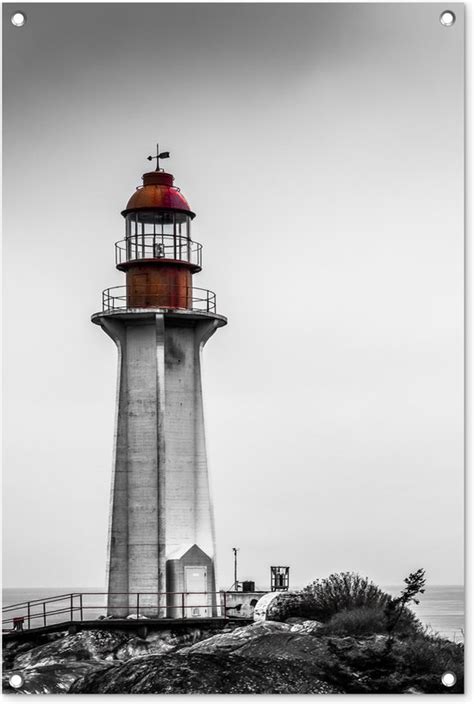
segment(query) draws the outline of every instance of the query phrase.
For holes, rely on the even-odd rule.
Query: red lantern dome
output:
[[[128,201],[126,208],[122,213],[125,216],[132,211],[144,209],[153,209],[158,208],[164,210],[173,210],[186,213],[193,219],[196,214],[192,212],[186,199],[179,189],[173,185],[174,179],[173,175],[162,171],[154,171],[143,174],[143,186],[138,188]]]

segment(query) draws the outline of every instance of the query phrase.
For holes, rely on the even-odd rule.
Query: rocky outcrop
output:
[[[90,674],[75,683],[70,690],[71,693],[119,693],[142,694],[146,693],[171,694],[262,694],[291,693],[299,694],[320,693],[334,693],[341,691],[317,678],[315,668],[308,663],[276,660],[256,661],[230,654],[215,653],[211,654],[183,654],[179,653],[135,659],[121,666],[102,673]]]
[[[248,643],[261,637],[266,637],[281,632],[290,632],[291,626],[287,624],[272,622],[267,622],[256,623],[236,629],[231,632],[225,633],[220,633],[197,643],[189,647],[181,649],[180,653],[199,654],[209,654],[217,652],[224,653],[234,652],[238,650]]]
[[[32,694],[52,694],[67,693],[75,682],[84,676],[93,672],[102,671],[112,666],[109,664],[104,664],[89,662],[69,662],[61,664],[56,663],[37,667],[32,667],[22,671],[17,670],[3,671],[2,676],[2,687],[4,693],[9,693],[18,692]],[[14,673],[20,672],[24,678],[25,684],[18,690],[11,687],[9,683],[10,677]]]
[[[460,645],[419,635],[409,639],[396,639],[390,644],[384,635],[355,638],[331,635],[319,622],[292,617],[285,622],[262,621],[242,627],[233,623],[218,632],[194,628],[150,632],[146,638],[140,638],[128,631],[88,631],[42,640],[40,644],[8,644],[5,651],[4,691],[14,692],[7,682],[13,672],[22,674],[25,683],[18,691],[25,693],[297,693],[325,693],[334,692],[357,693],[435,693],[443,691],[439,672],[440,667],[454,671],[458,680],[451,693],[461,693],[463,686],[463,654]]]
[[[72,635],[66,635],[62,638],[47,644],[38,646],[16,656],[13,662],[13,669],[20,670],[27,668],[74,662],[113,660],[115,651],[128,642],[127,634],[119,631],[107,631],[95,630],[93,631],[85,631]]]

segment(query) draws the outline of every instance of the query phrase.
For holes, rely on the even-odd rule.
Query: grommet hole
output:
[[[455,22],[456,18],[455,14],[452,11],[446,10],[441,13],[440,18],[440,22],[443,26],[447,27],[451,27]]]
[[[11,675],[9,679],[9,683],[12,688],[17,689],[21,687],[24,683],[24,679],[20,674],[16,673],[16,674]]]
[[[449,688],[454,686],[457,680],[456,676],[453,672],[447,671],[442,675],[441,679],[442,683],[444,686]]]
[[[21,27],[25,24],[26,20],[26,16],[24,13],[20,12],[15,12],[11,17],[11,23],[16,27]]]

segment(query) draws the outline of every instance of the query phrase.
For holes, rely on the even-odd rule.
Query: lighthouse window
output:
[[[165,212],[141,211],[137,211],[126,216],[126,235],[131,236],[145,234],[156,234],[189,236],[190,230],[190,217],[186,214],[173,211]]]
[[[175,211],[142,210],[126,214],[125,255],[127,260],[164,258],[188,261],[196,257],[196,249],[190,239],[190,215]]]

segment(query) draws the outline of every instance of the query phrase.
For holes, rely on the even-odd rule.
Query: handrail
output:
[[[163,592],[150,591],[146,592],[76,592],[11,604],[3,607],[3,615],[8,617],[2,619],[3,630],[22,630],[25,625],[27,630],[65,622],[54,617],[68,614],[66,621],[74,622],[78,612],[80,621],[84,620],[84,614],[100,610],[106,615],[109,611],[113,613],[119,611],[126,612],[123,616],[107,615],[107,618],[128,618],[141,619],[157,618],[159,619],[220,616],[225,619],[234,607],[228,605],[228,593],[224,590],[214,592],[202,591]],[[159,616],[146,616],[150,611],[156,612]],[[204,610],[204,614],[195,614],[192,610]],[[61,605],[57,603],[68,599],[68,604]],[[103,597],[101,604],[97,603],[96,597]],[[33,622],[41,619],[42,625],[38,626]],[[125,597],[125,599],[114,599],[114,597]]]
[[[149,285],[141,291],[130,293],[125,285],[106,288],[102,293],[102,312],[133,309],[185,310],[216,313],[216,294],[212,291],[202,288],[183,285],[172,285],[165,283]],[[183,302],[187,305],[163,305],[163,300],[167,299]],[[143,299],[142,306],[136,303]]]
[[[65,598],[69,598],[72,596],[76,596],[80,593],[68,593],[64,594],[50,597],[46,597],[41,599],[33,599],[28,601],[20,602],[16,604],[8,605],[2,608],[2,611],[4,611],[21,606],[26,605],[28,602],[31,605],[38,603],[42,603],[50,601],[54,601],[59,600]]]
[[[129,236],[115,243],[115,257],[117,266],[130,262],[146,259],[157,260],[163,259],[190,263],[197,267],[202,268],[202,245],[183,235],[149,234],[142,233]]]

